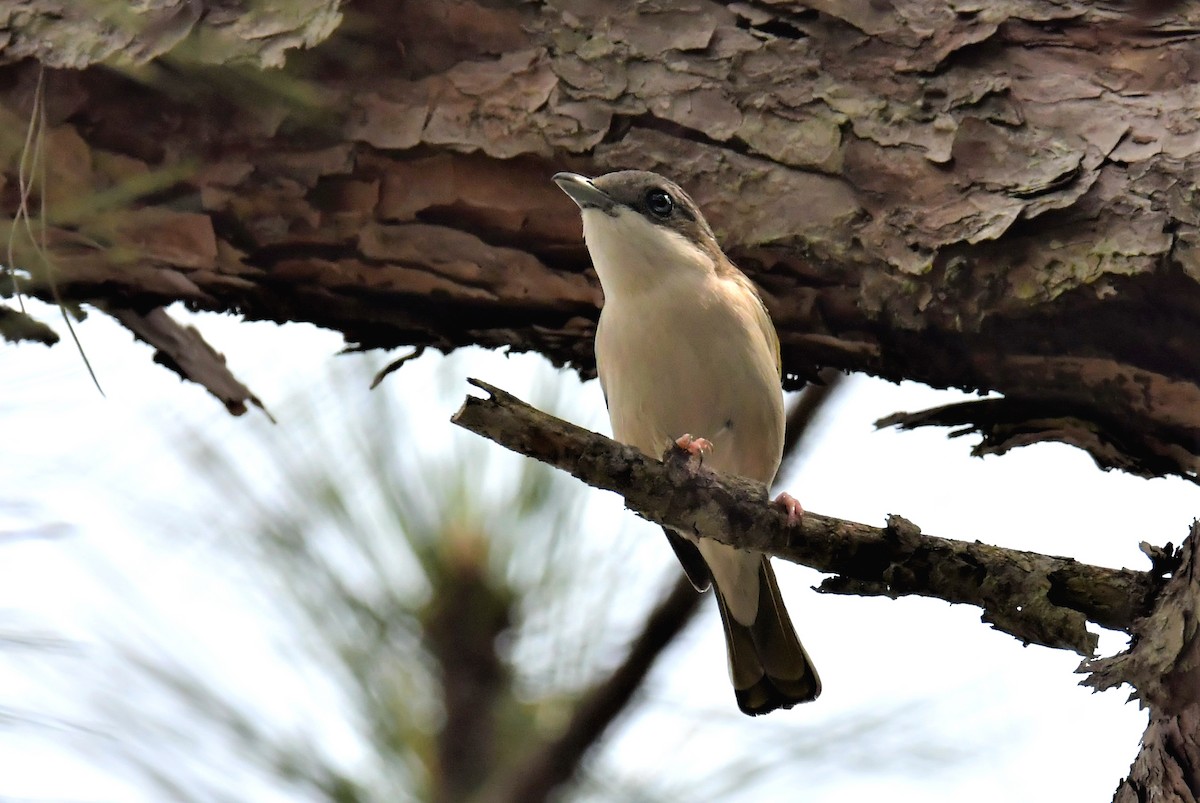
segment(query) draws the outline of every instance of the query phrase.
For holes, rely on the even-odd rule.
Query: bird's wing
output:
[[[771,346],[774,356],[777,375],[782,379],[782,369],[780,343],[777,333],[761,295],[756,286],[745,274],[738,270],[734,277],[736,281],[744,286],[753,297],[756,303],[754,309],[755,319],[767,341]]]
[[[667,527],[662,528],[680,563],[689,581],[698,592],[704,592],[711,584],[712,575],[708,564],[696,544]]]

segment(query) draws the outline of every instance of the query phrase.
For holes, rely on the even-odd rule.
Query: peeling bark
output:
[[[289,0],[285,3],[254,1],[223,5],[212,0],[142,0],[134,5],[124,0],[11,0],[0,7],[0,64],[30,57],[52,67],[78,69],[105,63],[141,64],[161,56],[182,57],[194,62],[219,64],[248,63],[263,67],[282,67],[288,50],[311,46],[327,38],[341,20],[338,0]]]
[[[1079,671],[1089,673],[1083,684],[1102,690],[1127,682],[1134,690],[1130,696],[1152,711],[1139,754],[1127,778],[1119,786],[1114,799],[1115,803],[1148,803],[1152,801],[1195,801],[1200,798],[1200,643],[1197,626],[1197,610],[1200,605],[1200,523],[1194,523],[1180,550],[1181,563],[1159,594],[1153,612],[1133,624],[1131,648],[1116,657],[1084,662]]]
[[[362,347],[487,345],[537,350],[588,375],[599,292],[581,247],[576,213],[547,180],[553,170],[640,167],[667,172],[694,192],[732,256],[764,287],[782,335],[786,370],[803,379],[821,365],[1004,394],[1023,412],[1014,444],[1057,438],[1088,449],[1101,463],[1144,474],[1195,476],[1200,458],[1200,360],[1189,335],[1200,323],[1194,199],[1198,143],[1194,6],[1139,28],[1094,3],[1016,0],[983,6],[898,0],[888,3],[721,3],[681,0],[615,4],[572,0],[495,7],[468,1],[353,4],[340,28],[335,5],[315,1],[292,5],[286,22],[264,5],[253,19],[233,20],[200,0],[143,4],[103,46],[64,50],[58,26],[93,24],[105,14],[54,16],[31,0],[4,17],[0,75],[0,128],[21,132],[29,114],[37,65],[22,57],[88,69],[49,74],[45,148],[52,262],[65,298],[149,308],[174,301],[274,320],[304,320],[335,329]],[[15,211],[19,141],[0,146],[6,212]],[[176,40],[153,31],[163,15],[190,21]],[[287,52],[286,69],[260,74],[236,64],[278,64]],[[35,265],[29,242],[19,242],[17,265]],[[988,410],[964,408],[958,417],[985,422]],[[134,69],[108,70],[102,58],[142,64]],[[43,276],[31,291],[49,295]]]
[[[106,311],[140,339],[156,349],[155,361],[173,370],[183,378],[193,381],[202,386],[223,403],[232,414],[241,415],[247,411],[247,402],[262,410],[274,422],[260,400],[231,373],[226,364],[224,355],[212,348],[194,327],[179,325],[160,307],[143,314],[127,309],[111,309]]]
[[[0,335],[8,342],[14,343],[23,341],[38,342],[44,345],[53,345],[59,340],[58,335],[47,325],[35,319],[23,311],[0,306]]]
[[[1192,707],[1176,715],[1165,715],[1154,711],[1142,741],[1142,747],[1132,766],[1129,776],[1121,782],[1114,796],[1114,803],[1158,803],[1162,802],[1195,803],[1200,787],[1194,768],[1200,766],[1200,748],[1196,734],[1200,732],[1200,710]]]

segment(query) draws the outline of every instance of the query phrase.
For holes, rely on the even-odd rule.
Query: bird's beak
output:
[[[611,197],[596,186],[590,178],[579,174],[568,172],[559,172],[552,177],[555,182],[582,210],[595,209],[606,212],[613,208],[615,203]]]

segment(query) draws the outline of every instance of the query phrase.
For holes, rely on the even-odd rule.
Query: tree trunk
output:
[[[12,271],[3,289],[105,309],[163,350],[167,363],[213,388],[219,356],[171,337],[155,308],[177,301],[257,319],[313,322],[362,347],[431,346],[445,350],[468,344],[536,351],[588,374],[600,293],[581,242],[577,210],[548,179],[555,170],[652,169],[669,175],[694,194],[730,255],[763,287],[781,335],[785,368],[794,384],[823,366],[1004,394],[1002,398],[894,418],[893,423],[969,426],[984,434],[978,453],[1054,439],[1087,449],[1102,467],[1196,479],[1200,461],[1200,258],[1195,193],[1200,135],[1196,8],[1188,5],[1166,20],[1132,24],[1121,11],[1075,0],[861,0],[724,4],[699,0],[497,2],[490,0],[365,1],[347,5],[305,0],[280,11],[229,12],[201,0],[156,0],[136,14],[122,4],[30,2],[0,13],[0,193]],[[1191,748],[1169,752],[1183,780],[1153,799],[1191,799],[1200,773]],[[50,341],[46,327],[9,308],[0,315],[0,334]],[[1152,703],[1152,728],[1196,721]],[[235,411],[251,395],[239,385],[221,397]]]

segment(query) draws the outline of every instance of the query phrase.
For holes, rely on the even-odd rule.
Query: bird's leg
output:
[[[684,434],[675,441],[676,446],[694,456],[702,456],[702,452],[711,452],[713,447],[710,441],[702,437],[698,438],[694,438],[689,434]]]
[[[779,494],[775,500],[775,504],[782,506],[787,514],[788,524],[792,526],[798,524],[803,517],[804,512],[800,503],[788,493],[784,492]]]

